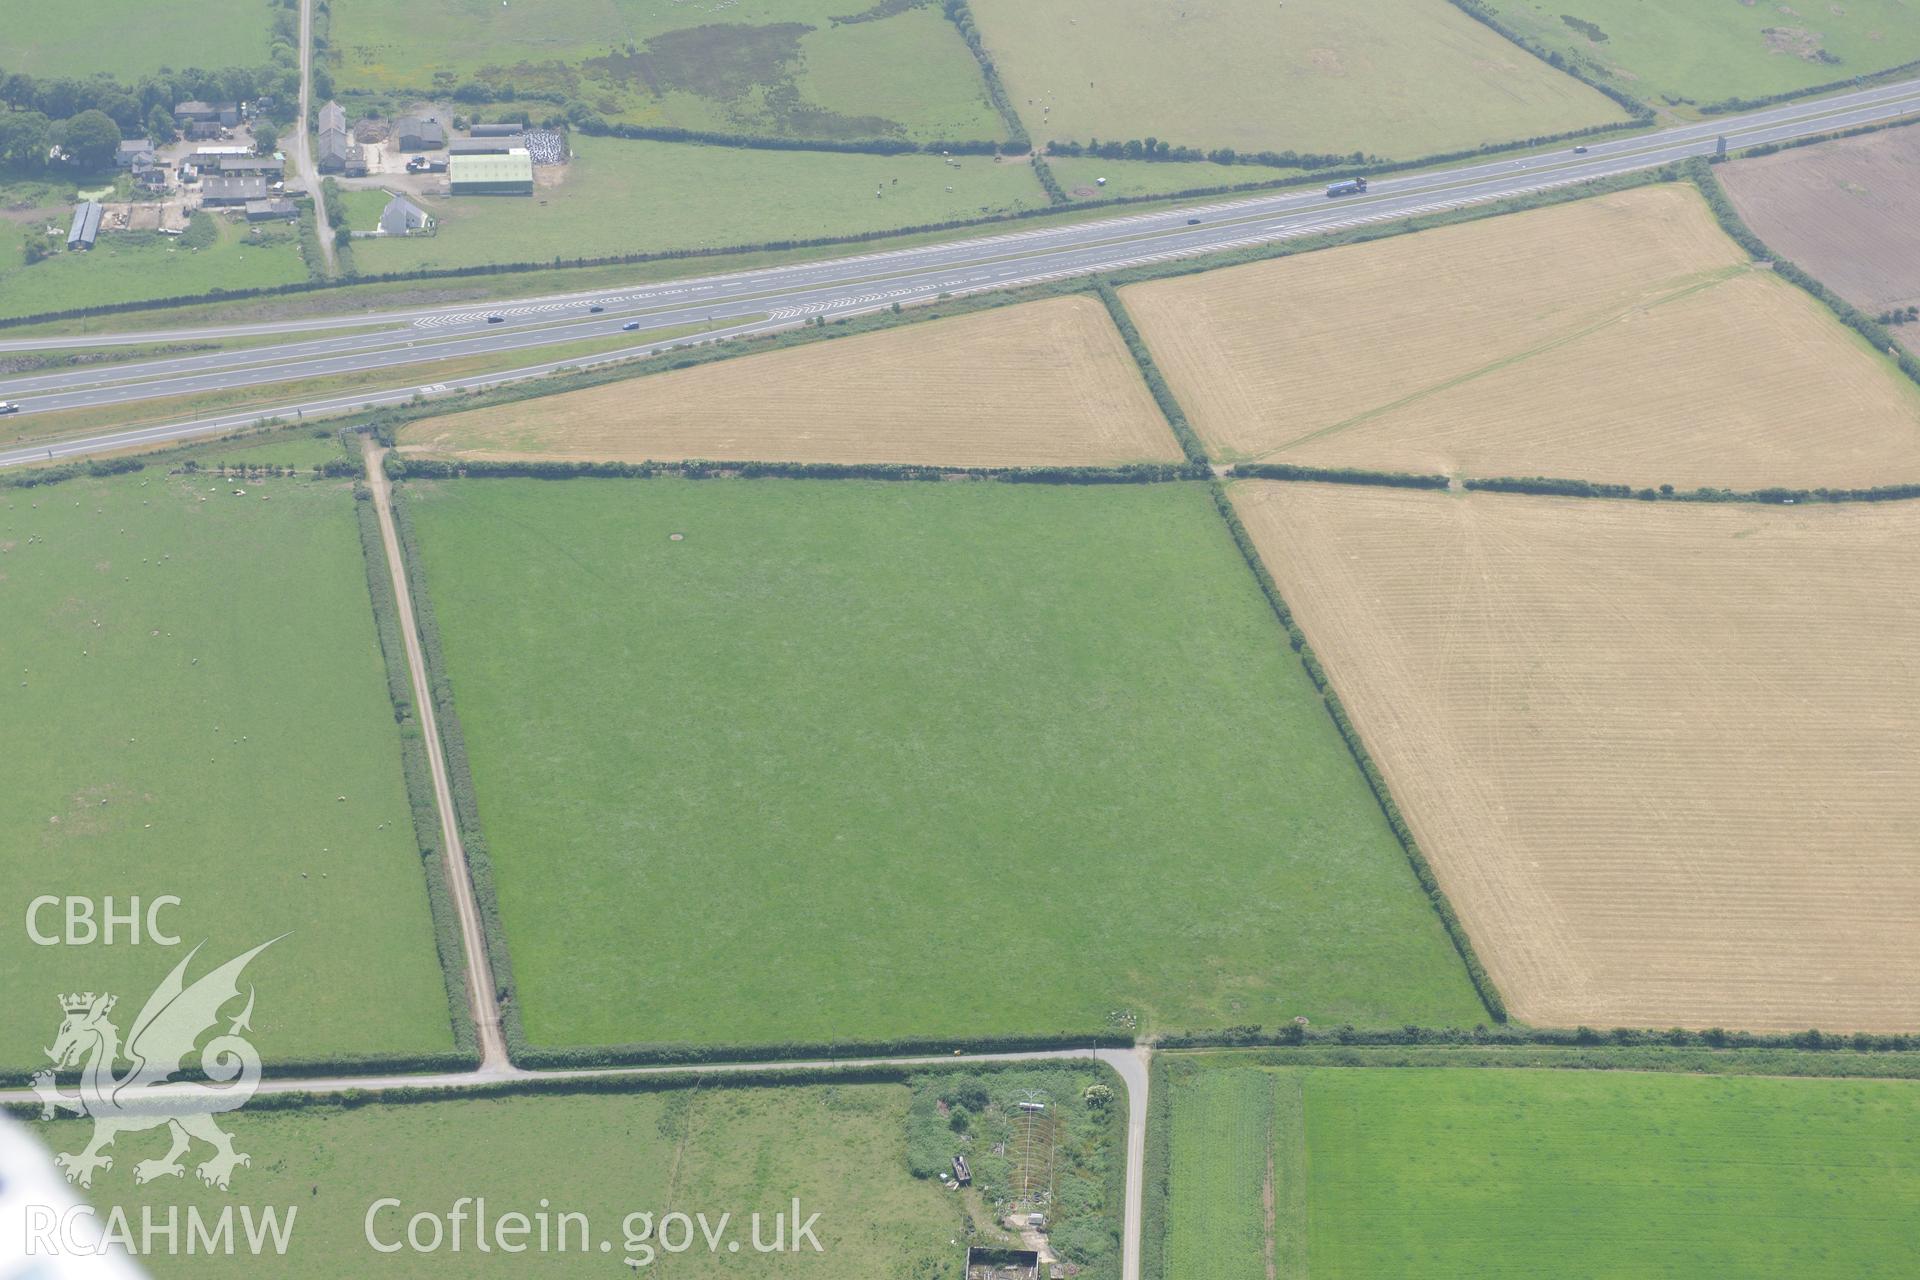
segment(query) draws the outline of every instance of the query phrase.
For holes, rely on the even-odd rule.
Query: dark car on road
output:
[[[590,306],[589,310],[591,314],[596,314],[604,311],[604,307],[596,304]]]
[[[640,327],[640,322],[636,320],[625,322],[622,326],[622,331],[637,331]]]
[[[0,401],[0,415],[18,413],[21,407],[15,402],[6,401]]]
[[[504,322],[504,316],[499,314],[491,314],[486,317],[486,323],[491,324],[498,324]]]

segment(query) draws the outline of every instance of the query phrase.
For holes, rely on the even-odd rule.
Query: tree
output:
[[[84,167],[94,169],[106,168],[112,165],[122,135],[119,126],[102,110],[88,109],[64,121],[63,147]]]
[[[172,116],[166,107],[156,104],[149,113],[147,119],[147,128],[149,139],[157,146],[163,146],[173,141],[176,135]]]
[[[36,111],[0,110],[0,162],[27,167],[44,163],[49,143],[49,122],[46,116]]]
[[[268,121],[255,121],[252,131],[257,152],[262,155],[269,155],[277,150],[279,139],[277,128]]]

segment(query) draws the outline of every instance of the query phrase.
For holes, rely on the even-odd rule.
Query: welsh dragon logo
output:
[[[214,1147],[213,1155],[195,1169],[202,1183],[227,1191],[234,1168],[250,1164],[250,1156],[234,1150],[233,1139],[213,1118],[246,1105],[258,1086],[262,1063],[254,1046],[240,1034],[249,1030],[255,995],[249,986],[245,1008],[200,1049],[200,1067],[209,1083],[172,1081],[204,1032],[218,1025],[223,1007],[240,996],[238,981],[247,964],[277,938],[253,948],[186,986],[183,975],[200,948],[196,946],[153,991],[132,1025],[123,1048],[117,1026],[110,1019],[117,997],[92,992],[61,996],[64,1018],[53,1048],[44,1050],[55,1065],[32,1076],[32,1088],[42,1102],[41,1119],[50,1121],[62,1109],[94,1120],[93,1137],[82,1153],[57,1153],[55,1162],[76,1186],[90,1187],[96,1169],[112,1170],[114,1158],[102,1152],[122,1133],[167,1127],[173,1144],[162,1158],[138,1161],[133,1170],[136,1184],[185,1173],[181,1160],[196,1139]],[[80,1067],[78,1091],[69,1095],[56,1086],[56,1071]],[[115,1073],[121,1059],[131,1064],[124,1074]]]

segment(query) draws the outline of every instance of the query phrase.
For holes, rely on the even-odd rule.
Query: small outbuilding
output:
[[[128,169],[151,166],[155,159],[152,143],[146,139],[130,139],[120,142],[116,150],[115,162],[117,167]]]
[[[407,115],[396,120],[392,135],[397,147],[404,151],[419,151],[439,149],[447,144],[447,130],[436,118],[429,116]]]
[[[249,222],[284,221],[296,220],[298,213],[293,200],[283,197],[269,198],[248,200],[245,205],[245,216]]]
[[[496,123],[474,123],[468,131],[473,138],[482,138],[511,136],[523,133],[526,127],[524,124],[516,122],[500,122]]]
[[[506,135],[456,138],[448,142],[447,149],[451,155],[510,154],[513,150],[526,150],[527,142],[524,132]]]

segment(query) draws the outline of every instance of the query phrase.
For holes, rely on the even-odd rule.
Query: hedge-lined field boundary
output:
[[[1320,467],[1270,463],[1234,464],[1230,473],[1236,478],[1333,483],[1432,490],[1445,490],[1451,482],[1446,475],[1382,471],[1356,468]]]
[[[1134,1036],[1102,1027],[1076,1031],[948,1037],[927,1036],[817,1041],[760,1042],[739,1044],[637,1043],[597,1046],[539,1047],[528,1044],[523,1034],[511,1046],[514,1064],[531,1069],[556,1070],[628,1066],[659,1066],[902,1057],[934,1057],[958,1055],[1132,1048]]]
[[[1155,1054],[1148,1066],[1149,1093],[1144,1158],[1140,1231],[1142,1280],[1166,1280],[1167,1233],[1170,1225],[1169,1212],[1172,1195],[1172,1131],[1171,1077],[1166,1056]]]
[[[1473,20],[1482,24],[1517,47],[1556,70],[1577,80],[1605,96],[1627,111],[1641,125],[1651,122],[1656,116],[1650,105],[1615,87],[1590,75],[1556,51],[1526,37],[1510,26],[1482,0],[1448,0],[1454,7]]]
[[[1540,1027],[1508,1022],[1495,1026],[1479,1025],[1469,1029],[1410,1025],[1397,1028],[1358,1028],[1348,1025],[1323,1030],[1292,1023],[1271,1028],[1253,1025],[1161,1035],[1154,1042],[1157,1049],[1239,1048],[1244,1047],[1289,1048],[1316,1046],[1393,1047],[1400,1046],[1561,1049],[1607,1047],[1617,1050],[1630,1049],[1758,1050],[1834,1054],[1920,1054],[1920,1033],[1832,1033],[1815,1029],[1786,1033],[1760,1033],[1725,1029]]]
[[[1095,292],[1105,306],[1113,324],[1122,337],[1143,380],[1146,384],[1189,463],[1210,472],[1209,456],[1156,363],[1149,349],[1114,287],[1103,279],[1095,283]]]
[[[975,59],[990,101],[1001,118],[1008,135],[1009,144],[1023,152],[1031,147],[1030,135],[1023,121],[1015,109],[1000,77],[996,66],[979,33],[967,0],[943,0],[942,10],[945,17],[953,24]]]
[[[1698,107],[1703,115],[1710,116],[1753,110],[1783,102],[1844,90],[1855,90],[1898,79],[1920,70],[1920,59],[1878,71],[1804,88],[1750,98],[1727,98]]]
[[[491,861],[481,824],[463,731],[456,709],[411,512],[403,490],[395,488],[391,496],[392,517],[407,579],[409,595],[424,661],[432,705],[423,712],[435,716],[470,883],[480,918],[487,962],[492,973],[502,1021],[502,1031],[511,1056],[524,1041],[508,943],[500,917]]]
[[[1285,632],[1289,645],[1297,654],[1373,794],[1404,853],[1415,878],[1438,915],[1485,1009],[1496,1022],[1506,1022],[1507,1013],[1503,998],[1478,957],[1471,940],[1391,794],[1385,780],[1347,714],[1322,665],[1296,621],[1234,507],[1223,483],[1215,481],[1209,487],[1216,507],[1231,536]]]
[[[1852,489],[1770,487],[1747,491],[1707,487],[1681,491],[1670,485],[1636,488],[1632,486],[1553,477],[1468,478],[1462,482],[1463,489],[1479,491],[1658,502],[1713,503],[1749,503],[1779,505],[1900,501],[1920,497],[1920,482]]]
[[[1693,157],[1686,162],[1683,171],[1699,190],[1724,232],[1757,260],[1770,261],[1776,274],[1801,288],[1828,308],[1834,316],[1879,350],[1886,353],[1908,378],[1920,386],[1920,359],[1899,344],[1886,327],[1833,292],[1824,283],[1789,260],[1777,256],[1745,222],[1731,202],[1705,158]]]
[[[425,740],[416,716],[400,618],[384,543],[368,489],[359,485],[354,497],[370,601],[382,655],[388,690],[401,743],[402,770],[418,856],[426,882],[436,952],[443,979],[455,1047],[473,1067],[480,1063],[477,1031],[471,1017],[471,994],[467,985],[465,947],[447,876],[446,855]]]
[[[439,1087],[407,1086],[327,1092],[292,1091],[256,1094],[246,1107],[248,1113],[323,1108],[351,1109],[524,1096],[554,1096],[674,1092],[695,1088],[703,1091],[857,1084],[908,1084],[922,1077],[961,1071],[974,1075],[1079,1069],[1098,1076],[1121,1097],[1128,1095],[1124,1081],[1111,1066],[1090,1056],[1031,1060],[885,1063],[852,1066],[808,1065],[720,1071],[696,1070],[522,1077]],[[25,1119],[38,1119],[38,1102],[0,1102],[0,1111]]]
[[[1284,1067],[1337,1066],[1396,1068],[1444,1067],[1509,1069],[1616,1070],[1725,1075],[1772,1075],[1817,1078],[1883,1078],[1920,1079],[1920,1054],[1912,1051],[1856,1052],[1843,1043],[1817,1049],[1773,1046],[1711,1046],[1644,1043],[1523,1044],[1493,1039],[1466,1042],[1392,1043],[1355,1040],[1343,1043],[1318,1041],[1298,1046],[1199,1046],[1156,1054],[1155,1061],[1179,1070],[1199,1069],[1209,1060],[1245,1059],[1249,1064]],[[1157,1093],[1163,1082],[1157,1077],[1152,1090]]]
[[[920,142],[902,138],[832,139],[778,137],[588,120],[570,122],[570,127],[585,135],[753,150],[793,151],[892,156],[913,154],[1002,155],[1014,156],[1027,154],[1031,146],[1024,140],[961,139]]]
[[[996,481],[1006,483],[1069,485],[1150,484],[1204,478],[1207,473],[1190,465],[1146,463],[1110,467],[1088,466],[979,467],[909,464],[854,464],[765,461],[721,462],[693,460],[681,462],[497,461],[388,454],[387,472],[391,478],[454,479],[524,478],[551,480],[594,478],[641,480],[663,478],[693,479],[741,479],[872,480],[902,482]]]

